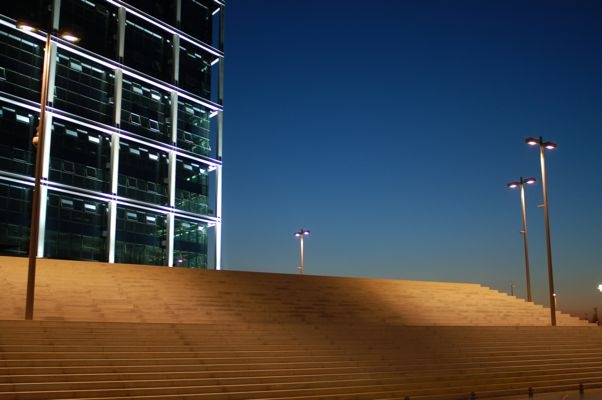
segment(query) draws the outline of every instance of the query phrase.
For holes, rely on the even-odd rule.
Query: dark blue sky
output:
[[[507,292],[513,281],[520,296],[525,293],[519,193],[506,189],[505,184],[522,176],[540,176],[538,151],[523,144],[526,136],[542,136],[559,144],[557,151],[547,154],[549,203],[558,308],[591,313],[593,306],[602,306],[602,294],[594,289],[602,280],[602,46],[602,1],[535,1],[524,0],[454,1],[417,0],[329,1],[318,2],[269,0],[260,2],[232,1],[227,5],[224,173],[224,235],[223,264],[226,269],[296,273],[299,243],[291,234],[303,226],[313,232],[306,242],[306,274],[478,282]],[[547,277],[542,203],[541,184],[527,189],[527,212],[535,302],[547,305]]]

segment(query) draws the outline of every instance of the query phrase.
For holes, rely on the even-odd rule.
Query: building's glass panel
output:
[[[208,156],[211,150],[210,145],[210,130],[211,124],[209,111],[200,105],[180,99],[178,103],[177,145],[179,147],[197,154]]]
[[[171,26],[175,26],[176,6],[176,0],[156,0],[152,1],[146,0],[125,0],[125,2],[153,17],[158,19]]]
[[[11,29],[5,26],[0,26],[0,90],[23,98],[40,102],[41,73],[43,61],[44,47],[44,43],[32,37],[27,35],[19,30]]]
[[[41,226],[45,234],[44,257],[106,261],[108,254],[108,206],[101,196],[91,199],[86,194],[109,193],[111,186],[111,136],[83,125],[85,119],[123,129],[118,156],[117,193],[126,205],[118,205],[115,262],[166,265],[167,219],[157,206],[169,206],[169,150],[157,150],[151,143],[173,145],[183,154],[175,159],[175,205],[181,215],[174,220],[174,266],[206,267],[208,242],[212,246],[210,228],[204,223],[189,220],[190,214],[211,215],[215,202],[215,177],[202,162],[191,160],[192,153],[204,157],[215,157],[216,118],[210,118],[211,110],[181,96],[177,105],[171,104],[172,92],[148,84],[124,71],[120,121],[115,121],[115,72],[99,63],[69,51],[70,45],[56,47],[56,64],[52,105],[58,112],[52,120],[52,133],[49,150],[47,217]],[[219,6],[212,0],[181,0],[180,21],[176,21],[176,0],[124,0],[126,9],[130,6],[185,33],[179,42],[178,60],[174,59],[173,34],[132,12],[126,12],[123,62],[127,67],[208,100],[217,101],[215,56],[190,42],[190,38],[217,48],[220,28]],[[17,106],[7,100],[0,102],[0,238],[0,254],[27,254],[31,208],[32,188],[23,182],[34,174],[35,150],[31,142],[36,130],[38,111]],[[0,14],[15,19],[23,17],[46,30],[55,11],[60,16],[58,29],[74,30],[82,39],[77,45],[101,58],[118,59],[118,6],[104,0],[12,0],[1,6]],[[7,26],[0,26],[0,90],[18,98],[39,103],[44,47],[44,41]],[[8,182],[10,174],[24,175],[21,183]],[[73,122],[62,119],[61,112],[72,113]],[[142,202],[159,211],[143,210]],[[175,64],[180,67],[175,82]],[[59,192],[59,188],[68,189],[70,194]],[[177,133],[172,131],[177,120]]]
[[[120,152],[118,183],[118,195],[132,199],[160,205],[168,205],[167,193],[168,187],[167,181],[168,173],[168,159],[167,154],[146,146],[121,141],[120,146]]]
[[[166,253],[165,249],[166,231],[166,225],[165,216],[147,211],[136,210],[132,208],[119,206],[117,210],[117,228],[116,235],[115,262],[126,263],[161,265],[166,265]]]
[[[55,98],[54,103],[55,107],[86,118],[109,124],[113,122],[114,106],[114,73],[105,67],[88,60],[59,49],[57,57]]]
[[[212,13],[218,6],[210,0],[182,0],[181,30],[186,33],[208,44],[211,44],[212,20]]]
[[[124,77],[123,82],[121,119],[121,127],[125,130],[132,132],[145,137],[167,143],[171,143],[171,125],[168,123],[169,119],[171,103],[170,94],[151,85],[141,83],[129,77]]]
[[[102,192],[109,192],[110,184],[110,138],[91,129],[82,127],[70,122],[55,120],[53,124],[53,132],[51,148],[49,179],[53,181],[81,188]]]
[[[116,9],[111,5],[105,2],[93,2],[86,0],[61,0],[60,21],[61,28],[76,33],[82,40],[77,44],[94,52],[108,58],[115,59],[117,55],[117,46],[116,42],[118,22],[117,21]]]
[[[176,167],[176,208],[182,210],[204,215],[208,214],[208,177],[207,166],[194,161],[181,158],[177,158]]]
[[[0,102],[0,170],[30,176],[34,175],[35,149],[32,144],[32,139],[35,134],[36,127],[38,123],[37,116],[32,111],[4,102]]]
[[[107,211],[106,203],[68,194],[49,192],[48,196],[44,256],[52,258],[86,260],[106,261]]]
[[[124,61],[127,66],[166,82],[173,83],[173,45],[171,41],[171,34],[135,16],[128,14],[126,24]]]
[[[28,254],[29,239],[29,233],[31,221],[32,193],[32,187],[20,184],[0,180],[0,212],[2,216],[2,220],[0,224],[0,254],[5,255],[24,255]]]
[[[175,230],[174,239],[174,266],[182,266],[196,268],[207,268],[207,226],[203,223],[176,218],[174,226]]]
[[[180,49],[179,87],[205,99],[211,100],[211,62],[215,57],[193,45],[186,43],[182,43]]]

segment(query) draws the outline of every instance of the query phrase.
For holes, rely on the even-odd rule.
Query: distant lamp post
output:
[[[549,210],[547,194],[546,172],[545,163],[545,150],[552,150],[557,148],[557,144],[549,141],[544,141],[542,137],[536,138],[529,137],[524,141],[531,146],[539,146],[540,152],[540,158],[542,182],[544,216],[545,222],[547,259],[548,269],[549,291],[549,298],[551,314],[551,325],[556,327],[556,309],[554,287],[550,233],[549,220]]]
[[[300,274],[304,274],[304,237],[310,234],[310,231],[302,228],[300,231],[297,232],[296,231],[294,235],[300,239],[300,265],[298,268]]]
[[[602,284],[599,284],[597,288],[601,293],[602,291]]]
[[[31,222],[29,240],[29,257],[26,295],[25,320],[33,320],[33,307],[34,299],[37,253],[39,237],[39,219],[41,203],[41,183],[43,167],[42,163],[42,159],[45,149],[45,140],[46,106],[48,102],[48,87],[50,68],[52,35],[50,29],[46,34],[42,72],[41,87],[40,110],[36,135],[32,138],[32,142],[36,150],[36,154],[34,170],[34,186],[32,204]],[[36,26],[24,20],[18,20],[15,25],[20,29],[26,32],[34,32],[38,30]],[[76,42],[80,39],[72,33],[65,32],[61,32],[59,36],[70,42]]]
[[[527,299],[530,303],[532,300],[530,278],[529,256],[528,253],[527,225],[526,216],[526,203],[525,198],[524,185],[526,184],[530,185],[535,183],[537,181],[533,177],[524,179],[523,177],[520,177],[519,181],[512,182],[507,184],[507,187],[512,189],[516,188],[520,188],[521,201],[522,211],[522,220],[523,228],[521,232],[523,236],[525,261],[526,277]]]

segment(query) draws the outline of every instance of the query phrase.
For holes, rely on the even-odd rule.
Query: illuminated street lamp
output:
[[[39,237],[39,220],[41,204],[41,183],[43,167],[42,162],[42,158],[45,151],[45,138],[46,108],[48,101],[48,85],[50,69],[52,33],[49,31],[46,36],[42,69],[40,111],[36,135],[32,138],[32,142],[36,150],[36,154],[34,170],[34,183],[29,244],[29,258],[27,282],[25,314],[25,319],[29,320],[33,319],[33,309],[37,256],[37,252]],[[26,32],[34,32],[39,30],[34,25],[24,20],[18,20],[15,25],[20,29]],[[64,39],[70,42],[76,42],[80,39],[75,35],[67,32],[61,32],[60,36]]]
[[[310,231],[302,228],[302,229],[294,234],[296,238],[297,237],[300,238],[300,265],[298,268],[300,274],[304,274],[304,237],[310,234]]]
[[[524,189],[524,185],[526,184],[530,185],[535,183],[537,181],[533,177],[524,179],[522,176],[519,181],[508,183],[507,187],[512,189],[516,188],[520,188],[522,211],[522,220],[523,228],[521,232],[523,236],[524,242],[525,265],[526,271],[526,277],[527,299],[530,303],[532,300],[531,292],[530,275],[529,261],[528,250],[527,229],[526,214],[526,206]]]
[[[597,287],[600,292],[602,292],[602,284],[599,284],[598,287]]]
[[[557,144],[549,141],[544,141],[542,137],[536,138],[529,137],[524,141],[531,146],[539,146],[540,152],[540,158],[542,182],[544,216],[545,222],[547,259],[548,269],[549,291],[549,298],[551,313],[551,325],[556,327],[556,310],[554,286],[552,262],[552,257],[550,236],[549,217],[546,177],[545,158],[545,149],[552,150],[557,148]]]

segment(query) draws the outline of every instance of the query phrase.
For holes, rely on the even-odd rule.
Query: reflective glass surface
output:
[[[194,221],[190,221],[176,218],[175,223],[174,248],[174,266],[182,266],[194,268],[205,268],[207,265],[207,229],[206,225]]]
[[[45,257],[66,259],[106,261],[106,239],[107,231],[106,204],[98,201],[63,193],[49,193],[48,197],[46,227],[46,236],[44,253]]]
[[[0,223],[0,254],[7,255],[23,255],[28,254],[29,238],[29,233],[31,221],[30,217],[32,196],[32,187],[17,183],[0,181],[0,209],[2,213],[2,223]]]
[[[35,134],[35,130],[38,122],[37,118],[37,114],[27,109],[5,102],[0,101],[0,136],[2,139],[0,142],[0,170],[9,171],[13,173],[29,176],[34,176],[34,169],[35,151],[32,144],[32,139]]]
[[[166,265],[166,260],[165,244],[166,236],[166,232],[165,217],[159,214],[126,207],[118,207],[117,214],[117,240],[115,250],[115,262],[160,265]]]

